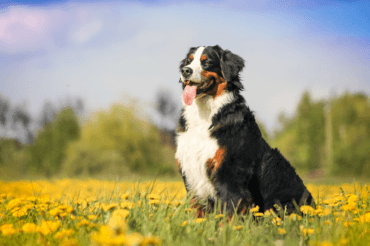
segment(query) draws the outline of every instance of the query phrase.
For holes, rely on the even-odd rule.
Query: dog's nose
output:
[[[193,70],[191,68],[187,67],[183,67],[182,70],[182,76],[183,74],[184,78],[188,78],[193,72]]]

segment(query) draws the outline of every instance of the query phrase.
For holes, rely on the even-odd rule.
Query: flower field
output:
[[[314,197],[318,206],[314,208],[307,206],[303,206],[300,213],[287,215],[281,210],[276,214],[270,211],[261,214],[257,208],[253,208],[248,215],[235,215],[228,223],[226,215],[215,213],[207,214],[206,218],[194,218],[195,211],[191,208],[182,182],[115,182],[91,180],[61,180],[52,182],[44,181],[0,182],[0,245],[160,245],[308,245],[370,245],[370,203],[368,186],[356,184],[345,184],[338,186],[316,185],[306,185]]]

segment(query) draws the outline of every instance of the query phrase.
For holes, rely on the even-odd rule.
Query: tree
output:
[[[27,111],[25,105],[17,105],[15,108],[12,117],[14,127],[18,122],[21,123],[21,124],[25,130],[27,135],[26,138],[26,142],[31,143],[33,139],[33,135],[31,131],[30,130],[31,116]]]
[[[40,127],[44,127],[48,124],[51,123],[55,116],[56,112],[57,111],[55,107],[51,101],[46,101],[43,105],[39,119],[39,125]]]
[[[63,165],[63,169],[67,176],[77,176],[81,175],[86,176],[101,174],[109,174],[126,175],[130,173],[153,174],[158,174],[173,173],[174,168],[173,157],[174,153],[171,149],[163,147],[161,143],[158,129],[147,121],[138,117],[136,113],[138,109],[134,106],[130,107],[121,105],[114,105],[107,111],[100,111],[91,116],[82,129],[81,138],[77,141],[70,144],[67,151],[67,157]]]
[[[331,170],[330,170],[332,174],[340,174],[363,175],[370,176],[370,100],[364,93],[358,93],[352,94],[347,92],[340,96],[332,99],[331,102],[333,136],[333,160],[334,164]]]
[[[171,94],[167,91],[161,89],[157,92],[156,97],[156,108],[160,116],[161,120],[160,127],[164,129],[166,129],[166,122],[169,122],[170,124],[175,126],[179,115],[177,113],[178,109],[177,105],[173,99]]]
[[[324,105],[323,101],[313,102],[310,94],[307,90],[302,96],[301,100],[298,106],[297,113],[297,144],[301,146],[302,157],[301,159],[303,163],[301,165],[306,167],[309,170],[314,170],[322,167],[323,163],[322,164],[323,159],[325,144],[324,146],[325,134],[325,122]]]
[[[5,127],[7,122],[7,114],[9,110],[9,104],[8,100],[7,100],[0,95],[0,124],[4,126],[2,127]]]
[[[274,139],[272,142],[274,146],[277,146],[287,159],[297,168],[309,171],[313,171],[324,166],[325,156],[325,129],[324,106],[323,101],[313,101],[309,92],[305,91],[302,96],[295,113],[290,117],[286,116],[283,112],[278,115],[279,129],[275,130]]]
[[[50,121],[44,121],[44,127],[38,133],[33,144],[29,149],[31,158],[28,165],[36,172],[43,172],[48,177],[52,176],[60,171],[61,164],[66,155],[65,151],[69,142],[79,139],[80,133],[80,126],[76,115],[74,111],[71,107],[66,107],[55,113],[55,117]],[[48,120],[48,118],[43,118]]]

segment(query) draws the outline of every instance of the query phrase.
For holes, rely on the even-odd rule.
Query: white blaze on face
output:
[[[194,58],[189,65],[185,66],[191,68],[193,71],[192,75],[186,80],[188,80],[199,83],[201,82],[201,74],[202,68],[200,58],[205,48],[206,47],[199,47],[194,54]],[[181,76],[183,80],[184,82],[184,78]]]

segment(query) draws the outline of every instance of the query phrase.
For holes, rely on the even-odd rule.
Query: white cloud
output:
[[[47,45],[51,45],[50,40],[48,36],[51,26],[49,15],[44,11],[36,10],[32,10],[24,8],[12,8],[5,13],[1,13],[0,18],[0,52],[9,53],[18,53],[26,51],[33,51]]]
[[[99,34],[102,30],[103,29],[103,25],[102,21],[97,20],[93,20],[93,21],[85,23],[82,25],[73,29],[70,35],[70,41],[77,44],[81,45],[81,44],[85,43],[95,36]]]

